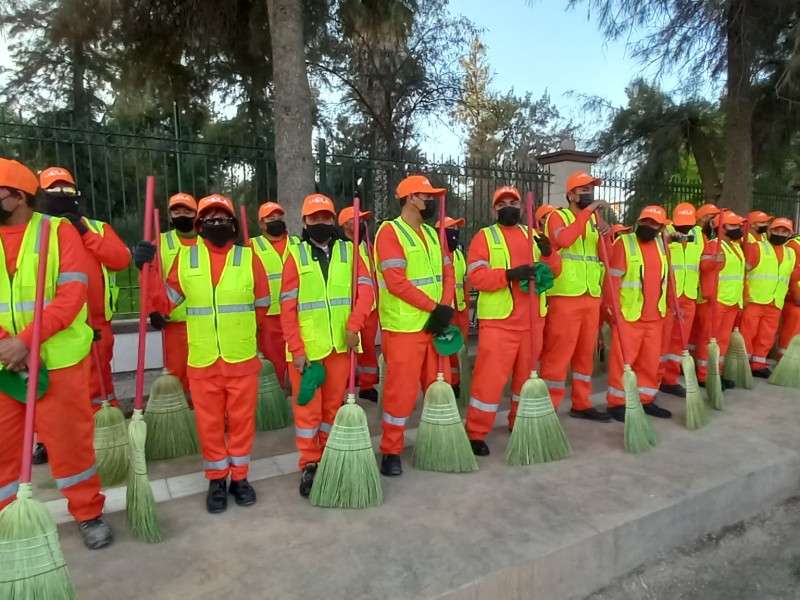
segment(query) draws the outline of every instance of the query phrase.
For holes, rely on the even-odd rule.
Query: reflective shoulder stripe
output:
[[[629,252],[631,256],[638,256],[638,245],[635,236],[631,234],[626,234],[621,236],[625,241],[628,247]]]
[[[189,253],[190,255],[190,268],[195,269],[199,267],[199,249],[197,245],[195,245],[190,247]]]
[[[258,244],[261,251],[266,251],[266,246],[262,236],[257,236],[259,237],[254,238],[255,242]]]
[[[238,267],[241,265],[242,256],[243,250],[242,246],[236,245],[233,248],[234,255],[233,256],[233,266]]]
[[[170,230],[170,231],[166,232],[165,237],[166,242],[168,247],[170,250],[174,250],[175,246],[174,231]]]
[[[57,285],[65,284],[72,282],[79,282],[88,285],[88,277],[86,273],[82,272],[61,272],[58,276],[57,281]]]
[[[400,231],[406,239],[411,246],[415,246],[416,244],[414,239],[412,235],[411,236],[407,229],[407,226],[402,223],[402,219],[399,218],[394,221],[393,220],[395,231]]]
[[[306,266],[309,264],[308,255],[305,244],[300,243],[297,246],[300,257],[301,265]]]
[[[348,247],[348,243],[343,240],[339,240],[338,242],[340,257],[340,262],[345,263],[348,261],[348,253],[349,255]]]
[[[498,245],[502,242],[501,241],[500,239],[497,225],[493,225],[489,227],[489,230],[492,235],[494,243]]]

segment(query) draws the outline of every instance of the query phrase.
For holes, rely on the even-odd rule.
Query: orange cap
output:
[[[328,197],[321,194],[313,194],[306,197],[304,201],[301,214],[304,217],[320,212],[326,211],[332,213],[335,217],[336,213],[333,201]]]
[[[745,219],[732,211],[728,210],[724,210],[722,213],[722,221],[723,225],[739,225],[743,223]],[[713,226],[716,228],[719,224],[718,217],[713,220]]]
[[[769,226],[769,230],[780,227],[784,227],[788,229],[792,232],[794,231],[794,228],[792,220],[783,217],[779,217],[774,219]]]
[[[36,193],[39,187],[39,183],[35,174],[27,167],[17,161],[0,158],[0,187],[6,187],[20,190],[32,195]]]
[[[521,196],[519,190],[512,186],[507,185],[499,188],[494,192],[492,202],[494,204],[500,200],[504,198],[510,197],[516,200],[521,200]]]
[[[445,221],[444,226],[446,228],[459,228],[465,225],[465,218],[454,219],[450,217],[445,217]],[[438,219],[434,227],[439,228],[440,222]]]
[[[416,193],[425,193],[433,195],[441,195],[446,192],[446,188],[433,188],[427,177],[422,175],[412,175],[404,179],[398,184],[396,192],[396,198],[401,199]]]
[[[195,199],[192,195],[186,193],[180,192],[170,197],[168,204],[168,207],[171,208],[177,206],[183,206],[190,209],[197,211],[197,203]]]
[[[611,228],[612,234],[616,236],[618,234],[632,231],[632,227],[625,226],[621,224],[614,224]]]
[[[555,210],[555,208],[548,204],[544,204],[537,209],[535,213],[535,217],[537,221],[542,219]]]
[[[642,211],[639,217],[639,220],[646,219],[652,219],[661,225],[665,225],[669,223],[667,216],[666,210],[660,206],[651,205],[645,207]]]
[[[228,198],[219,194],[213,194],[202,198],[201,198],[198,204],[198,216],[207,210],[215,208],[221,208],[227,211],[231,216],[236,217],[233,202]]]
[[[338,224],[342,225],[347,222],[354,219],[354,206],[348,206],[343,209],[340,213],[338,219]],[[368,219],[372,216],[372,212],[368,211],[360,211],[359,216],[361,220]]]
[[[67,169],[60,167],[49,167],[40,172],[40,184],[42,189],[47,189],[55,183],[59,181],[63,181],[72,185],[76,185],[74,179],[71,173]]]
[[[566,183],[566,191],[571,191],[578,187],[589,186],[598,186],[602,185],[602,179],[595,177],[584,171],[579,171],[569,176]]]
[[[720,214],[720,209],[713,204],[708,203],[703,205],[696,210],[696,218],[699,219],[707,216]]]
[[[695,226],[697,221],[696,209],[691,203],[680,203],[674,208],[672,222],[677,226]]]
[[[764,223],[770,220],[771,217],[763,211],[753,211],[748,214],[747,219],[748,223],[752,225],[753,224]]]
[[[258,212],[258,220],[260,220],[267,217],[273,213],[278,211],[285,215],[285,211],[281,205],[276,202],[269,201],[260,205]]]

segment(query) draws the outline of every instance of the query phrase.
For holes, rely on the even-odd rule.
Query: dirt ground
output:
[[[703,537],[693,545],[669,553],[590,596],[586,600],[800,600],[800,497],[796,497],[751,520],[734,525],[714,534]]]

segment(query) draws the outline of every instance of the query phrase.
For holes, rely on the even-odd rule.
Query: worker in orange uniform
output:
[[[287,372],[285,345],[280,316],[281,305],[278,299],[280,294],[283,265],[290,253],[291,246],[300,243],[300,238],[288,234],[285,220],[286,212],[278,202],[266,202],[259,207],[258,223],[263,235],[251,239],[251,246],[263,264],[268,276],[272,301],[268,312],[266,326],[259,330],[259,348],[266,359],[273,363],[279,383],[284,386]]]
[[[249,506],[256,502],[256,493],[247,480],[255,431],[255,416],[259,374],[261,363],[257,356],[257,327],[266,327],[266,317],[270,302],[270,287],[263,266],[250,248],[234,245],[239,228],[232,201],[218,193],[199,200],[196,228],[202,240],[195,245],[182,248],[162,287],[163,293],[157,309],[165,313],[185,304],[188,342],[188,376],[194,406],[206,477],[210,481],[205,505],[209,513],[220,513],[226,509],[228,491],[238,506]],[[137,269],[154,259],[155,245],[141,241],[133,254]],[[230,474],[231,481],[229,489],[226,480]]]
[[[792,221],[786,218],[776,218],[771,221],[761,241],[752,242],[745,245],[746,275],[746,304],[743,311],[740,328],[750,360],[751,371],[754,377],[767,378],[772,374],[768,364],[768,356],[774,345],[793,272],[797,264],[797,258],[793,248],[786,245],[793,233],[794,227]]]
[[[671,232],[670,247],[671,267],[674,274],[675,290],[678,301],[677,309],[681,312],[683,324],[679,326],[674,314],[675,308],[672,293],[668,297],[668,309],[664,322],[661,358],[658,379],[661,392],[685,398],[686,390],[679,382],[682,355],[684,350],[681,330],[688,332],[692,329],[695,316],[700,285],[700,262],[704,247],[702,232],[698,226],[695,207],[689,203],[681,203],[676,206],[673,212],[672,225],[668,228]]]
[[[794,337],[800,334],[800,237],[794,237],[787,242],[787,247],[790,247],[794,251],[796,259],[796,264],[790,279],[789,288],[782,313],[782,319],[779,331],[778,352],[780,358],[785,353]]]
[[[647,206],[641,212],[634,233],[621,234],[614,243],[610,266],[610,276],[619,295],[619,306],[624,325],[625,344],[631,367],[637,376],[641,401],[646,414],[659,418],[671,418],[672,412],[654,403],[657,391],[663,324],[667,312],[668,280],[668,262],[661,237],[662,231],[668,222],[666,210],[659,206]],[[610,301],[606,300],[604,304],[612,322],[612,348],[609,369],[607,399],[609,414],[618,421],[625,421],[625,395],[623,384],[624,361],[620,341],[620,327]]]
[[[296,443],[300,453],[299,466],[302,472],[299,490],[301,496],[308,497],[313,485],[314,477],[337,412],[342,404],[348,382],[351,350],[357,349],[374,301],[373,282],[364,257],[355,252],[352,243],[337,238],[334,204],[330,198],[321,194],[313,194],[305,198],[302,209],[303,241],[292,248],[284,266],[280,299],[281,305],[281,319],[291,362],[289,372],[294,398],[298,398],[303,373],[312,362],[321,363],[325,371],[325,381],[308,403],[301,405],[296,401],[294,408]],[[352,306],[353,265],[356,259],[358,266],[356,304]]]
[[[712,204],[705,204],[696,209],[697,226],[702,235],[704,254],[709,247],[708,242],[716,237],[716,232],[712,227],[712,221],[720,212],[719,208]],[[706,311],[700,310],[700,305],[706,302],[702,289],[703,278],[701,276],[701,289],[698,293],[697,304],[695,312],[695,318],[689,331],[689,350],[693,357],[697,360],[697,350],[702,333],[707,325],[704,320],[706,315],[710,316],[710,311]]]
[[[197,212],[197,203],[192,195],[180,192],[170,197],[168,205],[170,222],[174,229],[161,233],[160,239],[155,242],[157,244],[162,276],[165,280],[183,246],[196,246],[197,238],[195,223]],[[185,394],[190,397],[190,391],[187,371],[188,347],[185,305],[176,306],[167,316],[157,311],[150,312],[149,322],[156,330],[162,330],[165,339],[166,355],[163,363],[170,373],[180,380]],[[162,286],[150,286],[150,306],[156,306],[162,292]]]
[[[562,268],[560,276],[556,278],[553,288],[547,291],[548,313],[545,327],[541,369],[541,376],[546,383],[556,410],[566,394],[567,368],[572,367],[571,411],[569,416],[608,423],[611,419],[608,414],[593,407],[590,400],[594,353],[599,325],[604,269],[598,254],[599,235],[608,236],[611,232],[609,225],[595,215],[595,211],[610,207],[605,201],[594,199],[594,188],[602,184],[602,180],[582,171],[569,176],[566,185],[567,207],[553,212],[548,216],[545,231],[547,237],[561,256]]]
[[[378,392],[375,388],[379,380],[379,370],[376,340],[379,327],[379,317],[377,309],[377,304],[374,300],[361,334],[361,346],[362,350],[358,358],[358,378],[359,398],[378,403]],[[372,263],[370,252],[371,244],[368,239],[367,219],[372,218],[372,213],[368,211],[360,211],[359,226],[360,253],[362,258],[369,270],[369,276],[373,283],[373,300],[377,294]],[[339,214],[338,221],[346,238],[352,242],[354,238],[354,210],[352,206],[344,208]]]
[[[474,453],[479,456],[488,456],[490,452],[484,437],[492,430],[505,385],[510,376],[512,397],[509,427],[513,428],[522,386],[529,379],[531,368],[531,327],[538,339],[536,347],[541,348],[545,309],[544,297],[537,294],[532,301],[530,293],[520,287],[521,282],[533,279],[535,274],[533,263],[541,261],[548,265],[557,277],[561,272],[561,257],[553,250],[548,238],[535,232],[533,248],[525,228],[521,227],[521,195],[515,187],[504,186],[494,191],[492,212],[497,223],[479,231],[472,241],[469,250],[468,269],[470,281],[479,292],[477,310],[479,325],[478,349],[469,404],[467,412],[466,430]],[[538,302],[539,317],[536,323],[531,323],[530,301]]]
[[[65,219],[52,218],[51,227],[44,309],[41,330],[41,357],[49,372],[49,388],[36,402],[34,430],[50,451],[50,468],[57,487],[67,499],[69,512],[78,523],[86,546],[91,549],[101,548],[113,542],[113,533],[101,519],[105,498],[101,492],[93,445],[94,425],[86,382],[91,372],[89,355],[93,334],[87,323],[87,255],[78,233]],[[34,211],[35,199],[39,185],[34,173],[18,162],[0,158],[0,298],[0,361],[2,368],[20,372],[27,371],[32,336],[33,309],[39,261],[38,234],[44,215]],[[11,503],[18,491],[26,405],[0,390],[0,510]]]
[[[771,218],[768,214],[760,210],[756,210],[749,213],[746,220],[750,230],[747,237],[746,243],[751,243],[760,242],[766,239]]]
[[[696,350],[696,360],[698,380],[703,388],[707,377],[708,357],[707,347],[712,333],[711,319],[713,311],[713,302],[717,302],[716,338],[720,351],[720,374],[738,313],[743,305],[745,270],[744,252],[740,243],[744,236],[742,226],[744,219],[731,211],[725,210],[711,223],[714,228],[722,217],[723,235],[721,240],[713,240],[705,244],[700,264],[701,274],[701,291],[705,301],[698,304],[696,316],[702,328]],[[732,380],[722,378],[721,382],[723,389],[731,389],[736,386]]]
[[[467,266],[460,239],[460,229],[464,227],[466,221],[462,218],[456,219],[445,217],[445,230],[448,252],[454,268],[455,286],[455,294],[452,306],[455,310],[451,323],[459,328],[466,345],[468,340],[470,320],[469,316],[470,310],[469,285],[466,274]],[[460,396],[460,385],[461,379],[459,359],[457,354],[452,354],[450,358],[452,385],[456,397]],[[435,225],[438,231],[439,223],[438,219]]]
[[[436,380],[438,359],[431,336],[443,332],[450,324],[454,312],[452,305],[455,290],[454,271],[449,257],[443,257],[437,232],[424,222],[436,214],[439,199],[445,194],[445,188],[434,188],[425,176],[412,175],[399,182],[395,195],[401,202],[401,215],[396,219],[383,223],[376,234],[375,259],[379,286],[379,311],[382,330],[383,352],[387,365],[384,386],[381,450],[383,454],[380,472],[386,476],[398,476],[402,474],[400,454],[404,446],[404,432],[408,419],[413,411],[421,384],[423,391]],[[444,377],[450,382],[450,364],[446,361]]]
[[[539,233],[544,233],[546,221],[549,214],[556,210],[554,206],[548,204],[544,204],[537,208],[535,214],[535,218],[536,228]]]

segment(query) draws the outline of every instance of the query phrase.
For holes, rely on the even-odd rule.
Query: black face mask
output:
[[[454,252],[457,248],[459,243],[459,231],[456,229],[445,229],[446,239],[448,248],[450,252]]]
[[[595,194],[591,193],[578,194],[579,199],[577,203],[578,208],[583,209],[587,207],[594,202],[594,195]]]
[[[743,230],[740,228],[731,230],[725,231],[725,235],[732,240],[740,240],[743,236]]]
[[[194,230],[194,223],[195,219],[193,217],[183,216],[178,216],[171,219],[172,224],[178,232],[184,233],[188,233]]]
[[[42,191],[37,198],[37,204],[42,213],[52,216],[61,216],[69,213],[81,215],[80,205],[77,199],[74,195],[69,195],[58,193],[50,193]]]
[[[685,235],[689,234],[693,228],[693,226],[689,225],[684,225],[680,226],[675,226],[675,230]]]
[[[14,211],[10,211],[4,208],[0,202],[0,224],[5,224],[12,216]]]
[[[769,243],[776,246],[781,246],[785,244],[789,240],[789,236],[774,234],[769,234],[768,239]]]
[[[753,229],[755,233],[760,234],[762,234],[766,232],[768,227],[766,224],[759,224],[757,225],[753,225]]]
[[[438,206],[438,201],[434,199],[424,201],[425,207],[423,210],[420,210],[420,214],[423,220],[428,220],[432,218],[436,213]]]
[[[501,208],[497,211],[497,222],[503,226],[514,226],[520,223],[521,215],[521,208],[510,206],[505,207]]]
[[[276,220],[267,222],[266,227],[266,234],[276,237],[282,236],[286,231],[287,227],[285,221],[281,220]]]
[[[304,232],[309,239],[320,244],[324,244],[333,238],[336,232],[335,226],[323,223],[318,223],[311,225],[307,225]]]
[[[645,242],[650,242],[654,240],[659,234],[659,230],[648,226],[638,225],[636,231],[636,235],[639,240]]]
[[[236,232],[233,225],[202,225],[200,232],[200,235],[207,240],[213,245],[221,248],[234,239]]]

